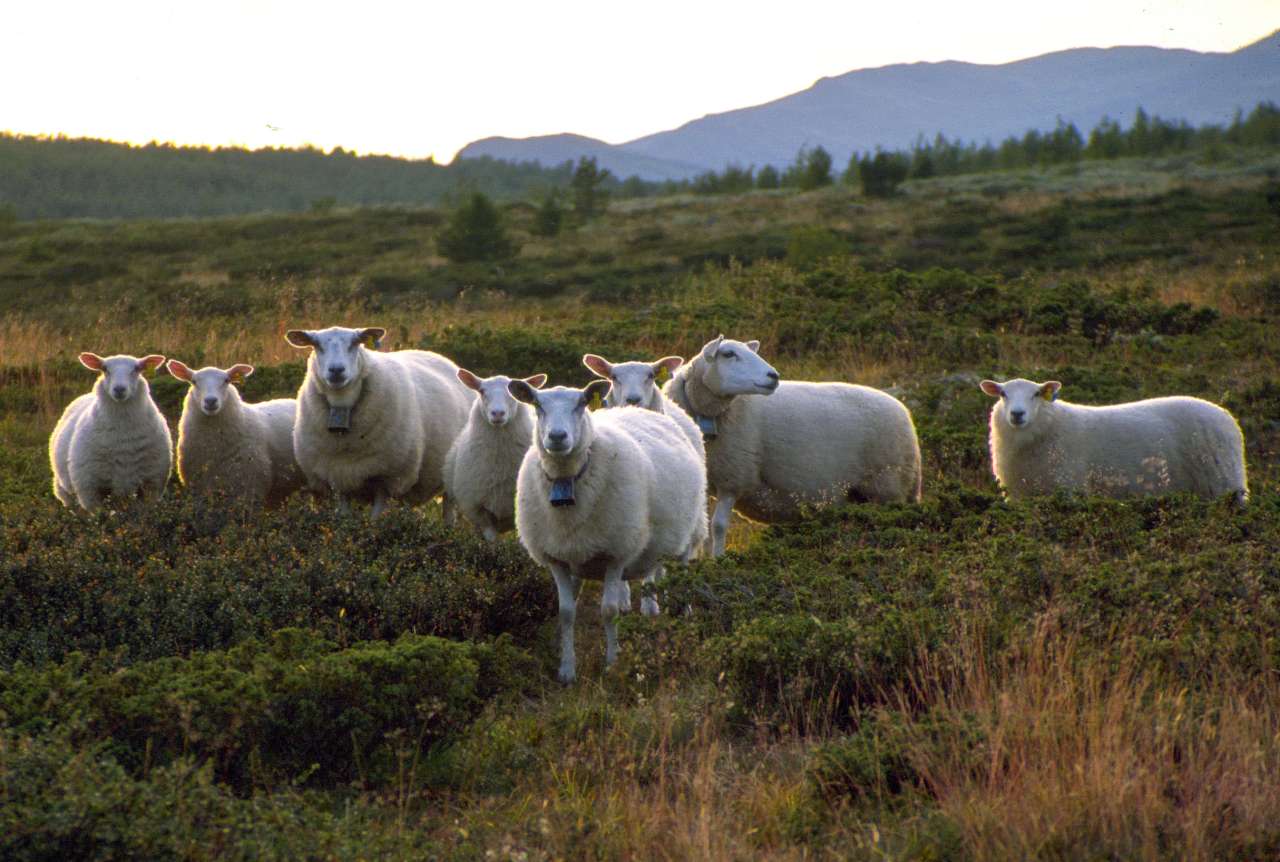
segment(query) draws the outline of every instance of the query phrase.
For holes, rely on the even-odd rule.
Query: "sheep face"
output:
[[[511,381],[508,392],[517,400],[535,407],[536,429],[534,440],[542,453],[554,457],[566,457],[591,445],[592,427],[587,408],[592,401],[605,396],[610,386],[607,381],[593,381],[584,389],[557,387],[540,392],[524,381]]]
[[[225,370],[214,367],[208,367],[194,371],[178,360],[169,360],[166,367],[174,377],[187,382],[191,385],[193,402],[205,416],[215,416],[222,410],[227,401],[229,387],[243,384],[246,377],[253,373],[253,367],[246,364],[237,364]]]
[[[1054,399],[1062,384],[1057,381],[1049,381],[1043,384],[1019,378],[1002,383],[989,380],[982,381],[981,388],[988,395],[1001,399],[1000,403],[996,408],[1001,419],[1009,428],[1020,431],[1036,427],[1036,420]]]
[[[99,384],[104,392],[115,402],[124,404],[144,389],[142,377],[143,373],[154,369],[164,362],[165,358],[159,355],[149,355],[140,359],[125,355],[119,355],[103,358],[91,353],[82,353],[79,357],[80,362],[89,369],[100,372],[102,376]]]
[[[291,330],[286,333],[286,339],[295,347],[312,349],[310,360],[312,376],[331,390],[342,390],[353,382],[362,379],[364,371],[364,347],[375,348],[385,334],[385,330],[381,328],[350,329],[341,327],[332,327],[319,331]]]
[[[503,374],[482,379],[466,369],[458,369],[457,376],[462,383],[479,394],[485,418],[492,426],[501,427],[509,422],[519,408],[519,404],[510,392],[509,387],[513,380]],[[536,374],[521,381],[533,389],[538,389],[544,384],[547,378],[545,374]]]
[[[650,406],[658,396],[659,388],[684,361],[680,356],[668,356],[654,362],[634,361],[614,364],[597,355],[588,354],[583,357],[583,364],[599,377],[609,380],[613,384],[609,396],[609,406]]]
[[[701,357],[706,363],[701,382],[714,393],[722,397],[741,395],[768,395],[776,391],[779,384],[779,376],[775,369],[758,355],[759,341],[740,342],[720,336],[703,347]]]

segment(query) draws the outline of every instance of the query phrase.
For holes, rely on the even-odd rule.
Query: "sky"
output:
[[[308,145],[449,161],[466,142],[493,135],[520,137],[573,131],[616,144],[682,124],[707,114],[758,104],[804,89],[820,77],[895,63],[952,60],[998,64],[1067,48],[1145,45],[1231,52],[1280,28],[1280,0],[1082,0],[1055,4],[1010,0],[885,2],[836,0],[701,2],[694,0],[493,2],[489,0],[401,3],[388,0],[16,0],[5,8],[0,44],[0,129],[19,133],[249,147]]]

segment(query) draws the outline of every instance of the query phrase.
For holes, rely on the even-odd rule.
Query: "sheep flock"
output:
[[[249,506],[281,506],[298,491],[329,498],[345,513],[353,502],[368,502],[375,516],[394,501],[414,505],[441,496],[445,522],[462,519],[491,542],[513,527],[529,556],[552,574],[559,602],[562,682],[577,677],[573,635],[580,582],[600,581],[608,664],[617,656],[616,617],[632,608],[629,581],[657,582],[667,562],[722,555],[731,513],[764,523],[794,522],[811,509],[847,501],[907,505],[922,499],[921,453],[911,414],[903,403],[884,391],[851,383],[787,381],[759,354],[760,343],[716,337],[693,356],[615,363],[590,353],[582,361],[598,378],[584,388],[544,387],[546,376],[523,368],[484,378],[429,350],[379,350],[384,329],[288,330],[287,341],[307,353],[307,372],[296,397],[250,404],[237,389],[254,370],[249,364],[194,370],[174,358],[81,353],[78,360],[98,376],[91,390],[69,403],[48,442],[54,493],[65,506],[97,510],[112,498],[161,495],[175,465],[175,447],[168,423],[152,399],[146,376],[162,367],[190,385],[178,425],[177,476],[189,491]],[[1216,404],[1190,397],[1167,397],[1107,406],[1078,405],[1057,397],[1062,383],[982,380],[981,390],[996,400],[988,419],[992,473],[1010,501],[1062,492],[1119,497],[1188,492],[1207,498],[1229,495],[1241,506],[1248,501],[1243,438],[1234,417]],[[655,598],[646,594],[640,606],[646,615],[659,613]]]

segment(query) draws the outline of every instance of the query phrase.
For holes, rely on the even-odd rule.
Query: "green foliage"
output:
[[[507,234],[500,213],[487,197],[478,192],[472,194],[464,204],[455,210],[437,240],[440,253],[453,262],[460,263],[508,260],[516,254],[518,247]]]
[[[765,165],[756,173],[756,183],[758,188],[763,189],[777,189],[781,184],[781,178],[776,168],[772,165]]]
[[[608,195],[605,185],[613,176],[607,169],[603,170],[599,168],[595,158],[580,157],[570,182],[570,192],[572,196],[574,213],[579,220],[586,221],[594,218],[602,212],[607,204]]]
[[[782,185],[796,187],[803,191],[812,190],[830,185],[833,181],[831,173],[832,160],[830,155],[823,147],[819,146],[812,149],[802,148],[798,154],[795,161],[784,174],[781,180]]]
[[[857,177],[861,184],[864,195],[871,197],[890,197],[896,192],[897,188],[910,175],[910,165],[907,157],[901,154],[877,151],[874,156],[868,155],[856,161]],[[852,159],[849,169],[846,173],[846,182],[853,183],[854,163]]]
[[[527,640],[550,611],[553,596],[544,576],[514,542],[487,543],[467,532],[451,532],[407,509],[387,513],[375,521],[346,517],[296,498],[285,511],[253,515],[171,491],[166,500],[83,518],[51,502],[7,514],[0,535],[0,614],[10,622],[0,629],[0,665],[57,661],[72,651],[122,650],[130,662],[224,647],[289,626],[311,627],[339,643],[371,639],[389,639],[410,631],[459,638],[509,634]]]
[[[413,750],[431,745],[460,730],[474,718],[486,698],[524,686],[532,677],[533,661],[504,639],[491,643],[457,643],[430,636],[404,635],[393,643],[361,642],[342,650],[307,629],[283,629],[264,642],[248,639],[225,652],[212,651],[118,667],[110,661],[90,662],[75,652],[64,663],[40,669],[19,666],[0,674],[0,710],[8,727],[25,735],[66,728],[90,741],[105,741],[113,758],[132,771],[170,763],[182,755],[213,762],[216,778],[244,791],[255,783],[271,785],[304,779],[325,783],[362,779],[377,784],[395,774],[397,740]]]
[[[565,211],[560,204],[557,194],[553,191],[545,195],[537,210],[531,230],[535,235],[545,237],[554,237],[559,234],[564,221]]]
[[[808,270],[827,259],[847,254],[848,246],[830,229],[815,225],[793,229],[787,244],[786,261],[790,266],[800,270]]]

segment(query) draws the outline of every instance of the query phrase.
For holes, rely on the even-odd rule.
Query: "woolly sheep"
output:
[[[534,422],[533,409],[513,398],[507,388],[512,378],[500,375],[482,379],[466,369],[458,368],[457,377],[464,385],[479,394],[472,406],[467,423],[448,451],[443,472],[445,493],[467,520],[481,532],[486,540],[494,541],[498,534],[514,528],[516,476],[532,438]],[[539,374],[523,380],[536,390],[546,382],[546,374]]]
[[[566,683],[576,678],[574,628],[580,579],[603,580],[601,609],[606,637],[606,660],[610,665],[617,656],[616,616],[624,606],[623,582],[652,575],[666,558],[685,555],[700,521],[705,521],[705,474],[696,454],[671,417],[629,407],[591,412],[586,409],[592,399],[606,395],[610,383],[596,380],[582,390],[560,387],[539,392],[520,380],[510,383],[511,395],[536,408],[537,420],[534,442],[525,455],[517,478],[516,522],[519,539],[535,562],[550,569],[558,591],[561,652],[559,678]]]
[[[446,357],[427,351],[409,350],[381,353],[371,350],[385,334],[384,328],[330,328],[317,331],[291,330],[285,335],[290,345],[311,349],[306,376],[299,390],[293,438],[295,457],[311,490],[334,492],[345,510],[351,497],[371,501],[374,516],[380,513],[392,497],[412,503],[428,501],[442,491],[444,457],[465,422],[475,395],[457,379],[457,366]],[[452,520],[451,501],[444,499],[446,520]]]
[[[669,416],[677,423],[705,465],[706,457],[703,435],[690,416],[667,397],[660,388],[684,362],[682,357],[670,356],[651,362],[634,361],[621,363],[612,363],[599,355],[587,354],[583,356],[583,364],[595,374],[613,384],[605,403],[609,408],[624,405],[640,407]],[[707,538],[705,533],[698,533],[693,540],[693,550],[701,550]],[[646,607],[651,599],[645,598]]]
[[[91,392],[78,397],[66,408],[49,439],[54,494],[68,508],[76,503],[88,511],[98,508],[106,496],[123,496],[139,493],[148,500],[161,494],[172,470],[172,440],[168,426],[151,397],[150,388],[142,373],[153,370],[166,360],[162,355],[138,357],[119,355],[103,358],[91,352],[80,353],[79,361],[87,368],[101,373]]]
[[[1191,491],[1205,498],[1234,493],[1242,504],[1248,498],[1242,434],[1234,418],[1224,408],[1200,399],[1188,397],[1163,397],[1108,406],[1088,406],[1057,400],[1060,381],[1040,383],[1020,378],[1000,383],[986,379],[979,384],[983,392],[999,399],[990,412],[989,441],[994,475],[1009,498],[1016,500],[1061,490],[1118,497]]]
[[[177,472],[184,485],[199,493],[217,493],[259,504],[277,505],[304,484],[293,453],[293,430],[297,400],[288,397],[252,404],[244,402],[237,387],[255,370],[248,364],[236,364],[227,369],[207,367],[195,371],[177,359],[169,359],[165,366],[173,377],[190,384],[183,404],[177,447]]]
[[[723,553],[730,513],[735,509],[750,518],[770,524],[797,519],[803,507],[845,500],[880,502],[919,501],[921,489],[921,458],[913,421],[906,407],[891,396],[873,388],[842,383],[780,382],[777,372],[757,354],[759,341],[740,342],[719,337],[709,343],[664,386],[664,393],[693,417],[706,436],[709,493],[718,498],[711,524],[713,556]]]

